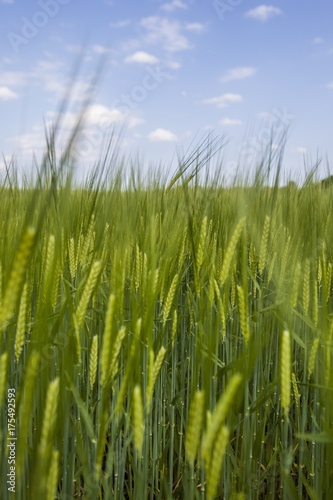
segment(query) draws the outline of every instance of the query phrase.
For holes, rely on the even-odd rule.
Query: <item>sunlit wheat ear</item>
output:
[[[243,229],[245,222],[245,216],[239,220],[236,226],[228,246],[224,256],[224,259],[222,265],[220,277],[220,285],[222,286],[227,278],[232,260],[233,259],[237,244]]]
[[[220,282],[221,270],[222,270],[223,258],[223,252],[221,247],[219,247],[217,253],[217,261],[216,274],[216,278],[218,282]]]
[[[106,313],[104,330],[102,347],[101,351],[101,355],[100,368],[101,366],[100,385],[105,386],[108,377],[110,362],[111,355],[112,335],[112,329],[113,319],[115,308],[115,302],[116,298],[114,294],[110,294]]]
[[[268,270],[267,283],[269,284],[271,282],[275,266],[275,264],[277,257],[277,252],[274,252],[274,254],[271,260]]]
[[[164,326],[169,316],[176,290],[178,283],[179,277],[178,272],[174,277],[170,286],[170,288],[168,294],[166,298],[163,314],[163,324]]]
[[[109,378],[113,379],[114,376],[117,370],[117,364],[119,360],[118,359],[122,345],[122,343],[126,333],[126,328],[122,327],[119,331],[115,340],[114,346],[112,352],[111,361],[109,369]]]
[[[54,261],[55,239],[54,235],[50,235],[49,237],[46,256],[46,259],[44,275],[44,281],[43,288],[44,292],[43,296],[45,302],[46,301],[48,297],[49,293],[49,289],[51,284],[53,267]]]
[[[7,373],[8,357],[8,353],[3,353],[0,358],[0,408],[1,408],[5,393],[6,384],[7,378]]]
[[[149,373],[150,377],[148,381],[147,389],[146,394],[146,398],[147,414],[149,414],[151,409],[151,402],[155,384],[162,367],[166,353],[166,349],[162,346],[159,351],[158,353],[152,369],[151,373]]]
[[[55,311],[57,305],[59,292],[59,286],[60,280],[62,273],[59,263],[57,263],[55,268],[53,284],[51,294],[51,300],[52,310]]]
[[[318,325],[318,286],[317,281],[315,278],[313,281],[313,322],[315,327],[319,326]]]
[[[89,375],[90,387],[90,391],[92,391],[95,383],[97,371],[98,359],[98,335],[95,335],[92,340],[90,356],[89,363]]]
[[[72,280],[74,280],[76,273],[76,268],[75,253],[74,238],[72,238],[70,239],[69,248],[69,267],[70,273]]]
[[[249,327],[247,309],[247,300],[246,300],[243,288],[237,285],[239,311],[241,330],[245,340],[246,345],[247,344],[249,340]]]
[[[176,308],[173,312],[172,321],[171,341],[172,345],[173,346],[175,338],[177,331],[177,311]]]
[[[86,313],[90,299],[98,278],[101,268],[101,261],[95,261],[92,266],[82,295],[76,311],[76,316],[79,329],[85,318]]]
[[[296,263],[293,282],[292,293],[291,298],[292,308],[295,309],[297,305],[298,297],[299,286],[301,271],[301,266],[299,262]]]
[[[304,268],[303,289],[303,311],[305,315],[308,315],[310,296],[310,262],[307,258],[305,264]]]
[[[54,431],[57,418],[57,410],[59,390],[59,386],[60,380],[58,376],[57,378],[50,382],[48,388],[45,407],[44,416],[42,427],[41,439],[40,444],[40,451],[42,458],[51,445],[51,438]]]
[[[300,414],[300,394],[299,394],[297,382],[295,373],[293,371],[292,376],[292,385],[294,398],[298,414]]]
[[[282,334],[281,351],[280,375],[281,395],[281,403],[284,410],[285,416],[288,417],[290,402],[291,376],[291,344],[290,333],[288,330],[284,330]]]
[[[218,401],[210,422],[206,429],[202,444],[202,455],[206,462],[206,464],[209,463],[212,446],[218,432],[226,418],[228,413],[235,402],[234,400],[243,378],[240,373],[235,373],[230,380],[224,392]]]
[[[312,374],[314,370],[316,357],[318,349],[319,343],[319,337],[318,337],[313,340],[313,342],[308,363],[308,379],[310,379],[311,375]]]
[[[46,500],[52,500],[56,497],[57,491],[58,480],[59,470],[59,454],[60,456],[59,450],[53,450],[51,458],[50,466],[47,480],[46,491]]]
[[[25,375],[24,382],[23,395],[20,401],[18,414],[19,430],[19,435],[17,455],[17,461],[16,465],[18,478],[20,475],[25,454],[27,433],[30,419],[31,419],[31,409],[33,401],[33,391],[35,386],[35,382],[37,377],[40,358],[39,354],[36,352],[32,352],[28,362],[28,364]]]
[[[135,385],[133,392],[133,407],[132,405],[134,432],[134,442],[137,452],[140,457],[142,449],[144,434],[144,419],[142,399],[141,388],[139,385]]]
[[[154,273],[153,289],[152,292],[154,299],[158,291],[158,286],[160,274],[160,272],[159,268],[157,268]]]
[[[202,265],[204,253],[206,239],[207,225],[207,217],[204,217],[203,221],[202,221],[200,233],[198,246],[197,253],[197,266],[199,272]]]
[[[187,429],[186,444],[186,452],[189,463],[193,466],[196,456],[201,436],[202,424],[203,420],[204,400],[204,391],[196,391],[190,406]]]
[[[266,215],[264,225],[261,242],[260,246],[259,263],[259,272],[261,276],[266,265],[266,261],[267,247],[268,239],[270,224],[270,217]]]
[[[209,469],[207,475],[207,500],[213,500],[215,497],[219,481],[221,476],[221,472],[223,464],[223,460],[225,455],[226,448],[228,444],[229,434],[229,430],[227,426],[222,426],[217,435],[217,438],[214,447]]]
[[[25,232],[21,241],[21,243],[15,258],[9,281],[6,288],[0,313],[0,330],[5,327],[7,323],[13,315],[13,311],[21,289],[24,279],[36,233],[35,229],[31,227],[28,227]]]
[[[16,361],[18,362],[24,343],[25,334],[26,330],[26,324],[27,302],[27,289],[28,291],[27,283],[25,283],[22,293],[20,303],[18,317],[16,334],[15,339],[15,344],[14,348]]]

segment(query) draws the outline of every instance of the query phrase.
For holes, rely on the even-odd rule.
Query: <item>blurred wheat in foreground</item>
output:
[[[333,498],[333,389],[332,361],[333,309],[332,284],[333,246],[332,204],[333,187],[314,182],[311,178],[300,188],[293,183],[280,188],[278,174],[272,188],[260,168],[253,183],[240,179],[228,188],[218,176],[205,179],[198,174],[201,158],[208,159],[204,147],[186,161],[168,184],[156,173],[146,182],[134,171],[126,177],[113,154],[101,161],[84,185],[73,182],[69,150],[59,163],[52,154],[46,155],[37,180],[17,182],[9,169],[0,186],[0,424],[0,498],[12,498],[7,488],[7,388],[16,388],[16,498],[25,499],[227,499],[315,499]]]

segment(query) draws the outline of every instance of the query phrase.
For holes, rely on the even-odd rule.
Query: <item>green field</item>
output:
[[[332,357],[333,309],[332,284],[333,243],[333,189],[314,182],[280,187],[278,174],[274,185],[268,186],[260,168],[254,182],[237,182],[227,188],[216,179],[205,182],[196,175],[181,176],[170,186],[155,174],[145,183],[135,171],[125,180],[111,158],[105,170],[99,165],[83,186],[73,183],[71,171],[50,153],[40,169],[40,179],[19,184],[11,172],[2,179],[0,190],[0,466],[2,499],[186,499],[310,499],[333,498],[333,391]],[[15,494],[8,491],[12,437],[15,432]],[[15,389],[15,415],[9,401],[8,389]]]

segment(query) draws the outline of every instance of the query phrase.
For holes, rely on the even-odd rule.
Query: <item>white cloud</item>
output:
[[[202,102],[205,104],[216,104],[218,109],[219,108],[224,108],[228,106],[228,104],[242,102],[242,96],[238,94],[228,94],[230,93],[220,96],[203,100]]]
[[[219,121],[219,123],[220,125],[225,126],[238,126],[242,125],[242,121],[241,120],[225,118]]]
[[[266,112],[262,112],[257,115],[257,116],[263,120],[270,123],[272,123],[277,120],[276,119],[272,113]]]
[[[306,154],[307,152],[307,148],[303,147],[298,147],[294,150],[297,152],[301,154]]]
[[[333,82],[331,82],[327,84],[326,87],[329,89],[333,89]]]
[[[11,90],[7,87],[2,86],[1,88],[0,86],[0,100],[8,101],[9,100],[18,98],[18,94],[17,94]]]
[[[188,23],[185,25],[185,29],[189,31],[191,31],[195,33],[202,33],[200,32],[204,31],[205,27],[202,23],[194,22],[192,23]]]
[[[124,60],[125,63],[131,63],[150,64],[156,64],[160,61],[157,57],[146,52],[141,51],[137,51],[139,52],[136,52],[130,56],[126,57]]]
[[[282,14],[283,13],[281,9],[277,7],[265,5],[261,5],[245,13],[246,18],[247,17],[251,17],[257,19],[261,21],[266,21],[271,18]]]
[[[129,128],[133,128],[145,122],[145,120],[141,118],[135,117],[129,117],[128,120],[128,124]]]
[[[8,71],[0,73],[0,86],[6,86],[11,87],[24,86],[27,84],[28,78],[29,75],[27,73],[11,71]]]
[[[106,106],[99,104],[93,104],[89,106],[87,113],[86,122],[85,120],[87,126],[101,126],[107,128],[107,125],[110,124],[120,122],[124,119],[123,113],[119,110],[114,108],[110,108]]]
[[[161,9],[166,11],[169,12],[170,12],[178,8],[185,9],[187,9],[188,8],[186,4],[183,1],[179,0],[172,0],[172,2],[163,4],[161,7]]]
[[[183,28],[178,20],[170,20],[163,17],[151,16],[141,20],[140,25],[148,32],[144,39],[145,42],[152,45],[161,45],[163,49],[169,52],[183,51],[192,48],[187,38],[182,33]]]
[[[129,25],[131,21],[129,19],[125,19],[127,20],[119,21],[114,23],[110,23],[110,26],[113,28],[121,28],[125,27]]]
[[[1,0],[1,3],[10,4],[14,3],[14,0]]]
[[[168,61],[164,64],[169,67],[176,70],[181,68],[182,65],[179,62],[175,61],[174,61],[170,60],[172,61]]]
[[[98,45],[94,45],[92,48],[95,53],[100,54],[105,54],[110,52],[110,49],[107,47],[102,46]]]
[[[253,67],[237,67],[228,70],[225,75],[221,78],[221,82],[226,82],[234,80],[243,79],[248,78],[252,76],[256,73],[257,69]]]
[[[324,41],[321,37],[317,37],[312,40],[312,44],[320,44],[324,43]]]
[[[172,142],[177,141],[177,136],[173,133],[171,131],[160,128],[159,128],[149,133],[148,138],[150,141],[154,142],[163,141]]]

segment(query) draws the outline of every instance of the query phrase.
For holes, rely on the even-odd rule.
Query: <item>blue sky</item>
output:
[[[70,106],[63,115],[62,130],[57,143],[60,151],[74,124],[86,95],[93,96],[75,153],[79,168],[87,169],[97,157],[104,140],[113,128],[124,131],[121,151],[126,157],[141,158],[142,164],[163,164],[169,170],[172,161],[194,141],[198,141],[211,129],[217,135],[227,134],[228,143],[223,152],[225,173],[231,176],[239,163],[246,169],[268,147],[270,131],[273,126],[277,138],[288,125],[289,133],[285,155],[285,171],[296,177],[304,170],[304,161],[310,168],[319,156],[324,159],[319,172],[322,177],[326,175],[326,162],[333,164],[332,130],[333,112],[333,38],[332,34],[333,4],[331,0],[311,1],[282,1],[265,4],[249,0],[169,0],[129,1],[85,0],[0,0],[0,26],[1,30],[0,59],[0,150],[8,160],[13,153],[22,167],[31,166],[33,153],[39,158],[45,145],[44,124],[51,125],[55,118],[59,103],[65,91],[78,54],[82,53],[80,71],[76,78]],[[102,76],[96,88],[92,88],[91,83],[100,58],[106,56]],[[278,152],[278,138],[272,148]],[[0,159],[0,172],[4,165]]]

